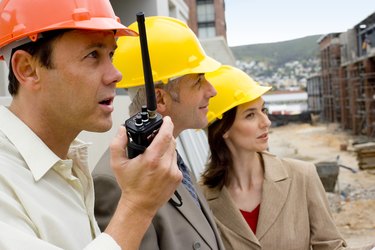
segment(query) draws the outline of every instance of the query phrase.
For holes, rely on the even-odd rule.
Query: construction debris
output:
[[[363,170],[366,169],[375,169],[375,143],[373,142],[367,142],[369,143],[358,144],[353,146],[356,153],[357,154],[357,158],[359,169]]]

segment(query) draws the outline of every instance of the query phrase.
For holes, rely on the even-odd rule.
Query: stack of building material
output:
[[[369,142],[367,143],[366,143],[354,145],[354,151],[356,152],[357,156],[358,163],[359,169],[363,170],[366,169],[375,169],[375,143],[373,142]]]

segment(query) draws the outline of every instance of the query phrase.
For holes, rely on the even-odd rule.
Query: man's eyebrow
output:
[[[96,43],[91,43],[86,46],[86,49],[98,48],[102,49],[107,47],[106,46],[104,43],[100,42],[94,42]],[[118,46],[116,45],[118,44],[114,44],[112,50],[116,50]]]

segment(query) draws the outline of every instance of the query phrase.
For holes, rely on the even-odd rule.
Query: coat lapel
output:
[[[210,246],[213,248],[218,245],[215,235],[211,234],[213,227],[209,223],[209,219],[205,217],[203,213],[207,213],[205,205],[202,208],[202,212],[196,204],[192,198],[190,194],[181,183],[177,189],[177,190],[181,196],[183,205],[179,207],[175,207],[186,219],[190,223],[206,242]],[[202,207],[203,203],[201,197],[198,192],[199,201]],[[176,197],[173,197],[174,200],[177,200]],[[216,229],[215,232],[216,234]]]
[[[215,234],[215,239],[217,240],[217,244],[219,248],[219,250],[222,249],[224,249],[224,246],[221,239],[219,230],[218,229],[211,210],[207,202],[205,197],[201,191],[199,186],[197,185],[195,185],[195,186],[199,200],[202,210],[205,215],[206,218]]]
[[[209,203],[217,220],[231,231],[256,245],[261,246],[258,240],[250,228],[240,212],[234,204],[226,187],[224,187],[220,190],[216,189],[206,189],[206,196]]]
[[[256,234],[258,239],[261,240],[262,238],[272,225],[275,221],[279,215],[287,199],[290,187],[291,180],[279,159],[267,153],[262,153],[265,169],[265,179],[263,184],[262,199],[260,208],[260,212],[258,221],[262,221],[257,226],[257,230]]]

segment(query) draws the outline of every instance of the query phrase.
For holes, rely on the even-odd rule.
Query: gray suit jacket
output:
[[[140,249],[143,250],[152,250],[156,249],[169,250],[183,250],[198,249],[203,250],[214,249],[223,250],[224,248],[220,235],[211,212],[205,199],[198,186],[196,184],[197,193],[202,210],[197,206],[184,186],[181,184],[177,190],[181,196],[183,203],[182,207],[175,207],[169,202],[159,209],[143,239]],[[174,195],[173,200],[178,201]]]
[[[281,159],[265,152],[262,155],[265,167],[265,179],[263,185],[262,198],[257,227],[256,236],[252,231],[232,200],[228,191],[225,187],[220,190],[204,187],[204,193],[213,212],[226,249],[241,250],[255,249],[280,250],[305,250],[314,249],[325,250],[342,249],[347,245],[337,230],[330,212],[325,191],[313,164],[291,159]]]

